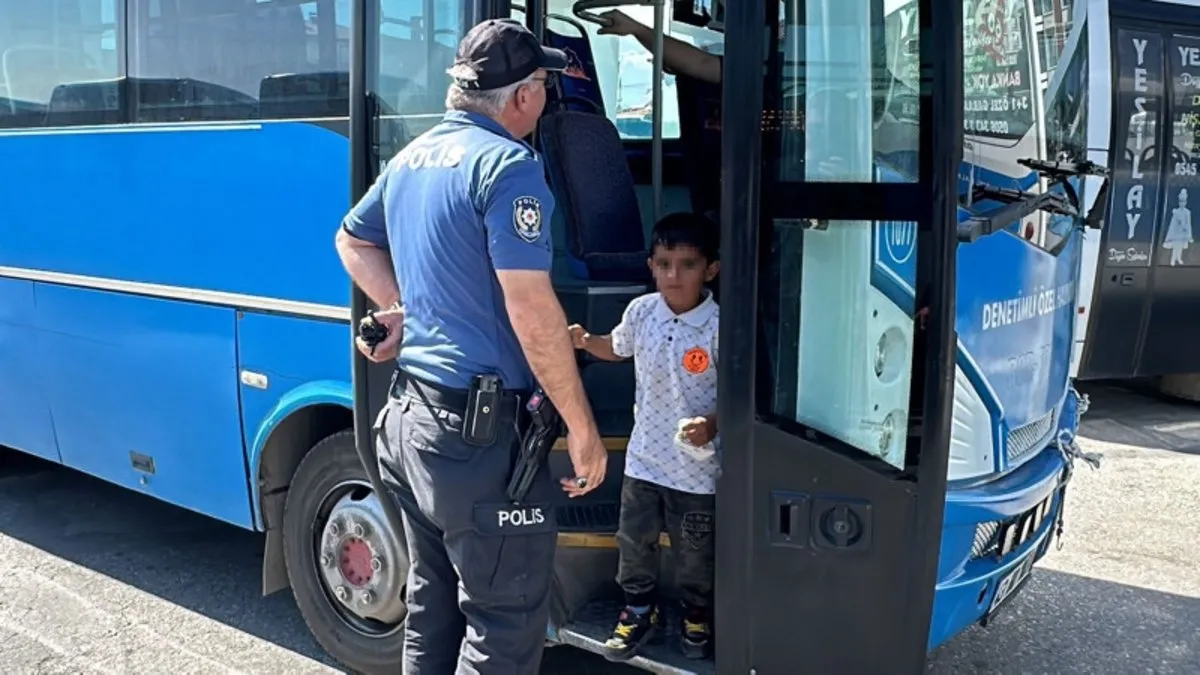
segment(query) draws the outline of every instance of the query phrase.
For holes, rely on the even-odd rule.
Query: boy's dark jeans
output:
[[[691,494],[626,476],[623,480],[619,526],[617,537],[620,555],[617,582],[623,590],[629,605],[644,606],[655,602],[659,568],[658,541],[665,524],[670,539],[674,559],[676,580],[685,604],[695,608],[709,608],[712,602],[715,547],[715,496],[711,494]]]

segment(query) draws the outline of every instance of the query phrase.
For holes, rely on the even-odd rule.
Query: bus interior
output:
[[[653,3],[588,0],[572,3],[548,0],[539,19],[525,18],[525,6],[513,4],[513,15],[541,33],[546,44],[566,51],[572,65],[555,80],[532,144],[545,156],[548,177],[557,204],[552,223],[556,257],[553,277],[570,321],[581,323],[598,335],[615,326],[629,300],[652,289],[646,258],[648,233],[658,219],[675,211],[693,211],[719,222],[721,182],[721,84],[672,74],[664,64],[661,91],[654,91],[654,55],[631,38],[597,34],[601,10],[618,9],[650,26],[654,23]],[[887,72],[875,74],[876,89],[886,88],[886,93],[872,95],[875,161],[872,171],[893,178],[916,176],[916,115],[915,28],[902,26],[901,3],[870,2],[879,25],[887,11],[887,35],[872,36],[873,64],[902,63],[914,69],[907,77]],[[806,105],[820,119],[859,113],[852,94],[836,95],[837,74],[805,103],[798,76],[785,72],[797,56],[780,56],[771,75],[785,82],[773,108],[763,112],[764,148],[779,136],[792,145],[804,145]],[[583,371],[604,436],[625,437],[632,424],[633,381],[631,365],[605,363],[582,357]],[[724,42],[723,1],[680,1],[665,7],[660,31],[710,54],[721,55]],[[792,152],[785,162],[776,156],[780,171],[804,175],[804,153]],[[763,371],[759,379],[766,387],[763,393],[786,409],[788,393],[771,387],[772,373]],[[779,26],[773,45],[782,50],[786,10],[783,3],[771,15]],[[761,365],[772,371],[776,355],[789,349],[776,343]],[[629,95],[634,78],[645,84],[639,94]],[[778,293],[778,283],[764,285],[759,292]],[[803,24],[791,26],[793,34],[803,35]],[[816,118],[814,137],[825,124]],[[719,278],[710,285],[718,293]]]
[[[693,210],[719,222],[720,164],[720,85],[668,75],[660,92],[653,92],[653,54],[631,39],[597,35],[596,3],[577,2],[567,10],[549,2],[541,28],[544,43],[566,51],[571,65],[556,78],[533,141],[547,164],[548,179],[557,204],[552,223],[556,254],[554,281],[569,322],[580,322],[596,335],[611,332],[631,299],[652,290],[647,249],[648,232],[658,218],[671,212]],[[561,542],[551,620],[560,642],[599,653],[624,603],[612,582],[616,569],[616,549],[590,546],[593,542],[609,543],[617,528],[624,448],[633,426],[634,370],[632,362],[605,362],[580,353],[580,371],[602,436],[610,452],[608,479],[584,504],[557,507]],[[671,640],[642,649],[632,664],[653,670],[666,666],[690,670],[712,668],[712,664],[688,664]],[[673,594],[670,576],[670,537],[665,531],[660,538],[663,562],[661,583],[668,598]],[[652,5],[610,6],[654,26]],[[701,23],[691,34],[706,39],[705,48],[719,47],[723,34]],[[566,452],[552,453],[551,474],[558,475],[571,469]],[[640,99],[629,100],[629,80],[640,74],[645,77]],[[662,603],[667,626],[678,626],[678,616],[669,602]],[[664,129],[665,106],[671,107],[670,129]],[[522,18],[524,7],[514,6],[513,18]],[[716,294],[719,278],[710,286]]]

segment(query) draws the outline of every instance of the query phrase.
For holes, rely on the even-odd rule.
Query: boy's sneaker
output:
[[[681,649],[686,658],[693,659],[702,659],[707,658],[711,636],[711,628],[707,610],[700,608],[686,608],[680,638]]]
[[[611,636],[604,644],[605,657],[613,661],[624,661],[630,659],[643,644],[653,637],[660,624],[660,615],[656,605],[652,605],[647,609],[639,612],[628,606],[623,609]]]

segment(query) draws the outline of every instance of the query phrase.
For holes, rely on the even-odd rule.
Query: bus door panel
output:
[[[1138,356],[1152,293],[1152,258],[1159,211],[1163,166],[1160,150],[1164,124],[1164,45],[1161,33],[1117,25],[1112,32],[1114,62],[1111,168],[1109,203],[1094,286],[1094,292],[1081,374],[1085,377],[1130,377],[1138,372]]]
[[[1200,104],[1191,85],[1200,74],[1200,12],[1182,7],[1172,14],[1170,24],[1157,14],[1163,10],[1152,2],[1134,8],[1120,3],[1115,5],[1111,35],[1114,64],[1111,167],[1112,179],[1081,371],[1083,377],[1139,377],[1200,371],[1200,352],[1181,348],[1181,342],[1200,330],[1200,254],[1195,245],[1189,197],[1200,193],[1200,159],[1195,150]]]
[[[63,463],[92,475],[242,527],[253,528],[241,427],[238,383],[235,310],[185,302],[40,283],[37,288],[37,320],[42,332],[39,348],[55,357],[47,362],[44,379]]]
[[[723,291],[745,297],[745,283],[757,287],[757,303],[722,303],[720,413],[724,472],[718,485],[717,671],[762,673],[921,672],[928,642],[945,498],[955,349],[953,305],[957,181],[962,137],[933,130],[962,127],[962,2],[913,2],[903,31],[884,31],[884,2],[789,2],[782,22],[776,2],[727,5],[722,151]],[[877,112],[894,91],[910,92],[914,116],[877,125]],[[918,157],[910,172],[880,162],[880,154]],[[766,82],[740,76],[757,68],[767,54]],[[922,23],[934,34],[916,39]],[[918,5],[929,17],[917,22]]]
[[[1200,79],[1200,24],[1185,28],[1171,28],[1164,31],[1165,78],[1162,171],[1160,206],[1153,258],[1153,282],[1144,339],[1138,366],[1138,374],[1144,376],[1200,372],[1200,351],[1187,346],[1200,332],[1200,226],[1194,214],[1200,201],[1200,114],[1200,96],[1196,84]]]

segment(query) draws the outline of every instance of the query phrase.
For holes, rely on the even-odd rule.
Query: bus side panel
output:
[[[240,418],[234,310],[103,291],[39,284],[36,289],[38,322],[44,332],[38,348],[51,355],[43,372],[64,463],[93,475],[242,527],[252,527]]]
[[[0,132],[5,162],[0,168],[0,187],[29,199],[8,201],[0,265],[183,288],[228,292],[346,307],[349,303],[349,286],[333,245],[333,236],[348,207],[348,140],[335,129],[345,121],[329,121],[327,129],[313,122],[256,122],[165,126],[141,125],[63,130],[59,129]],[[65,189],[71,199],[60,199]]]
[[[1067,370],[1074,339],[1075,291],[1080,241],[1078,234],[1055,256],[1006,230],[958,247],[958,277],[956,299],[956,326],[961,346],[976,364],[1009,430],[1041,419],[1061,402],[1068,386]],[[884,245],[876,245],[876,269],[889,274],[876,280],[897,304],[911,305],[916,261],[911,254],[915,238],[895,234],[904,231],[901,223],[889,223],[879,229]]]
[[[260,502],[259,467],[264,446],[273,427],[298,410],[312,405],[329,404],[342,406],[347,429],[352,423],[350,408],[353,403],[351,388],[350,328],[348,324],[304,318],[245,313],[238,323],[238,347],[242,373],[254,376],[265,376],[265,388],[261,377],[252,384],[241,383],[243,427],[252,481],[252,493],[256,510]],[[332,421],[323,420],[317,426],[335,433]],[[308,448],[286,448],[287,452],[306,452]]]
[[[1074,341],[1076,286],[1080,238],[1076,236],[1056,257],[1011,233],[999,232],[979,241],[959,247],[958,258],[957,328],[962,346],[974,358],[1003,411],[1006,428],[1011,430],[1041,419],[1061,402],[1067,390],[1070,356]]]
[[[326,320],[253,313],[246,311],[238,323],[238,349],[242,369],[277,377],[302,381],[331,380],[350,383],[352,339],[348,323]],[[252,418],[247,416],[247,434],[251,434],[253,429]],[[276,396],[284,392],[271,385]]]
[[[52,353],[46,351],[40,342],[42,337],[35,325],[35,303],[33,282],[0,278],[0,445],[13,448],[55,461],[60,460],[49,407],[45,398],[43,387],[45,380],[41,370]]]

